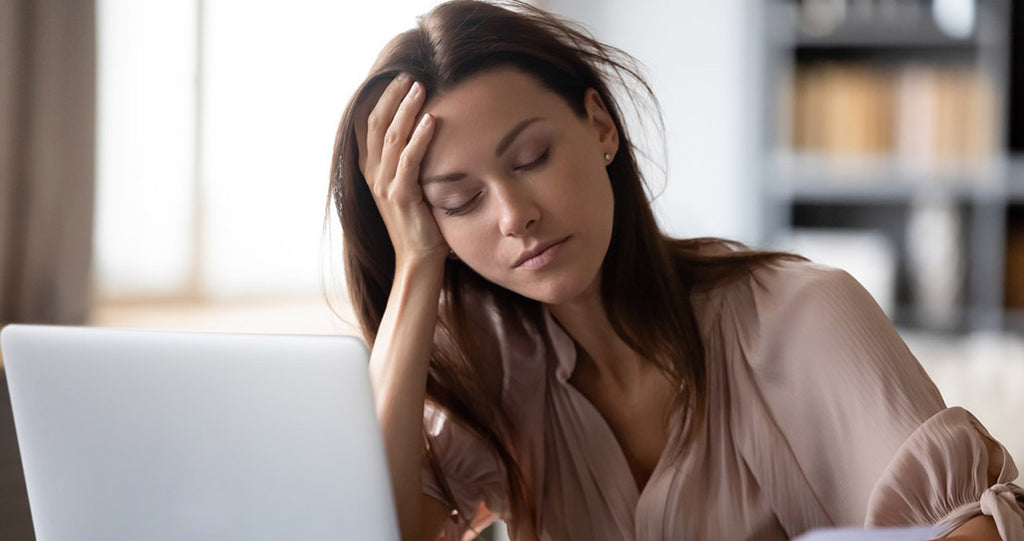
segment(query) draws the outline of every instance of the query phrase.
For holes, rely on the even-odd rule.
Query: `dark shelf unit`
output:
[[[760,32],[764,47],[760,78],[763,92],[756,100],[763,114],[758,180],[762,203],[761,245],[783,245],[787,236],[798,230],[817,229],[881,232],[895,249],[896,264],[894,321],[901,326],[919,329],[964,332],[979,330],[1006,330],[1024,333],[1024,306],[1008,305],[1007,284],[1015,283],[1006,274],[1013,271],[1008,256],[1011,241],[1024,231],[1024,160],[1021,150],[1010,147],[1011,118],[1024,104],[1012,102],[1011,79],[1020,90],[1020,74],[1011,70],[1012,65],[1024,66],[1021,58],[1011,58],[1011,44],[1022,39],[1016,29],[1024,18],[1007,0],[977,0],[974,29],[964,37],[949,37],[927,15],[931,2],[920,1],[918,16],[878,18],[851,16],[824,34],[802,31],[799,14],[800,2],[793,0],[771,0],[765,4]],[[794,92],[794,74],[800,64],[824,60],[890,66],[911,62],[928,65],[966,65],[985,72],[993,82],[1000,112],[995,157],[982,163],[939,172],[910,167],[893,155],[861,160],[855,167],[839,166],[830,157],[793,149],[785,135],[779,107],[782,92]],[[956,209],[962,228],[958,243],[964,262],[956,317],[941,326],[921,315],[920,299],[915,298],[909,285],[911,270],[907,262],[907,218],[917,202],[940,200]]]

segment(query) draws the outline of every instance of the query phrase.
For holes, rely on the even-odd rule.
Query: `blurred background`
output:
[[[877,298],[950,403],[966,405],[1019,460],[1024,459],[1020,412],[1024,411],[1024,25],[1024,8],[1007,0],[536,0],[536,5],[581,22],[601,40],[630,52],[643,63],[664,115],[666,137],[641,129],[641,142],[652,159],[645,165],[661,224],[675,236],[721,236],[758,246],[788,249],[848,270]],[[0,0],[0,324],[15,322],[260,332],[355,333],[338,264],[340,241],[335,224],[324,219],[331,147],[340,113],[382,46],[437,2],[412,0],[379,2],[195,0]],[[0,395],[0,539],[33,538],[7,398]],[[323,282],[338,311],[333,315],[324,297]]]

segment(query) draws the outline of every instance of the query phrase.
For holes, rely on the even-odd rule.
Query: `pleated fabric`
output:
[[[749,277],[692,296],[692,300],[705,344],[709,395],[705,423],[685,452],[671,460],[665,452],[644,488],[639,491],[615,435],[594,406],[568,382],[576,363],[575,343],[548,313],[540,330],[502,322],[493,307],[482,307],[497,344],[493,367],[503,373],[502,405],[517,425],[517,456],[530,477],[540,512],[540,538],[546,540],[782,540],[818,527],[942,525],[947,533],[978,514],[993,516],[1003,539],[1024,541],[1024,490],[1013,483],[1018,473],[1010,455],[966,409],[945,407],[940,394],[871,296],[847,272],[811,262],[782,262],[759,268]],[[464,520],[447,523],[444,538],[458,541],[498,517],[509,521],[504,468],[479,440],[430,404],[424,416],[454,501],[447,498],[431,468],[423,468],[423,491],[457,511]],[[682,425],[677,422],[671,440],[681,437]]]

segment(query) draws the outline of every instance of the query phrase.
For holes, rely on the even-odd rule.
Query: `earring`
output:
[[[604,152],[603,157],[605,161],[610,163],[612,159],[612,157],[609,153],[605,153]]]
[[[457,255],[454,251],[450,249],[449,251],[448,258],[454,261],[456,261],[459,259]]]

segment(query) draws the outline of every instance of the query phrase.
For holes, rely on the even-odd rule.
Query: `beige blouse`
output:
[[[517,457],[534,482],[542,540],[789,539],[815,527],[920,525],[941,524],[949,531],[977,514],[993,515],[1003,539],[1024,540],[1024,490],[1010,482],[1019,475],[1009,454],[967,410],[946,407],[939,393],[871,296],[846,272],[814,263],[784,262],[759,269],[750,277],[692,297],[707,352],[708,404],[705,428],[676,461],[664,454],[641,493],[615,436],[595,407],[568,382],[576,361],[574,342],[549,314],[543,331],[517,334],[498,324],[496,313],[490,310],[504,374],[502,404],[519,429]],[[448,501],[429,467],[423,467],[423,490],[470,519],[478,529],[497,516],[508,520],[504,468],[476,437],[429,404],[424,418],[455,501]],[[446,540],[460,540],[467,528],[452,522],[446,526]]]

